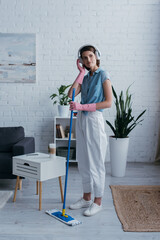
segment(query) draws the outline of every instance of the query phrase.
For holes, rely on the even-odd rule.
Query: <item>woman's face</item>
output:
[[[96,67],[97,66],[96,63],[97,60],[95,54],[91,51],[85,51],[82,53],[82,57],[83,63],[87,68],[92,69]]]

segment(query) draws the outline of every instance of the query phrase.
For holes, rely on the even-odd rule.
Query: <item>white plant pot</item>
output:
[[[129,143],[129,137],[125,138],[117,138],[110,136],[109,139],[110,152],[111,170],[111,175],[115,177],[123,177],[125,176],[126,166],[127,158]]]
[[[64,117],[68,117],[69,113],[69,105],[58,105],[58,108],[59,116]]]

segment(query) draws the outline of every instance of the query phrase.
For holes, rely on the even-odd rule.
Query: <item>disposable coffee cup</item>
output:
[[[49,152],[50,158],[54,158],[56,154],[56,144],[54,143],[50,143],[49,146]]]

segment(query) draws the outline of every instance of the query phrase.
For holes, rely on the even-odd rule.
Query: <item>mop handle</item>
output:
[[[64,196],[64,200],[63,204],[62,215],[65,216],[65,210],[66,196],[67,188],[68,172],[69,164],[70,148],[71,137],[72,127],[73,111],[74,110],[71,110],[70,125],[69,139],[68,144],[68,148],[67,161],[66,172],[65,181]],[[75,88],[73,88],[72,99],[72,101],[74,101],[75,93]]]

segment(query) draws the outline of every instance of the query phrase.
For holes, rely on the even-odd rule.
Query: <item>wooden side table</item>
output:
[[[63,198],[63,193],[61,177],[65,175],[65,171],[66,159],[63,157],[55,156],[54,158],[50,158],[48,154],[40,153],[41,152],[36,152],[36,153],[17,156],[13,157],[13,171],[12,171],[14,175],[17,175],[17,179],[15,189],[13,201],[14,203],[16,200],[16,196],[18,187],[20,183],[20,178],[18,176],[31,178],[36,180],[36,192],[37,196],[39,193],[39,210],[43,209],[42,208],[42,182],[53,178],[59,178],[59,183],[60,187],[61,199],[63,203],[64,196]]]

